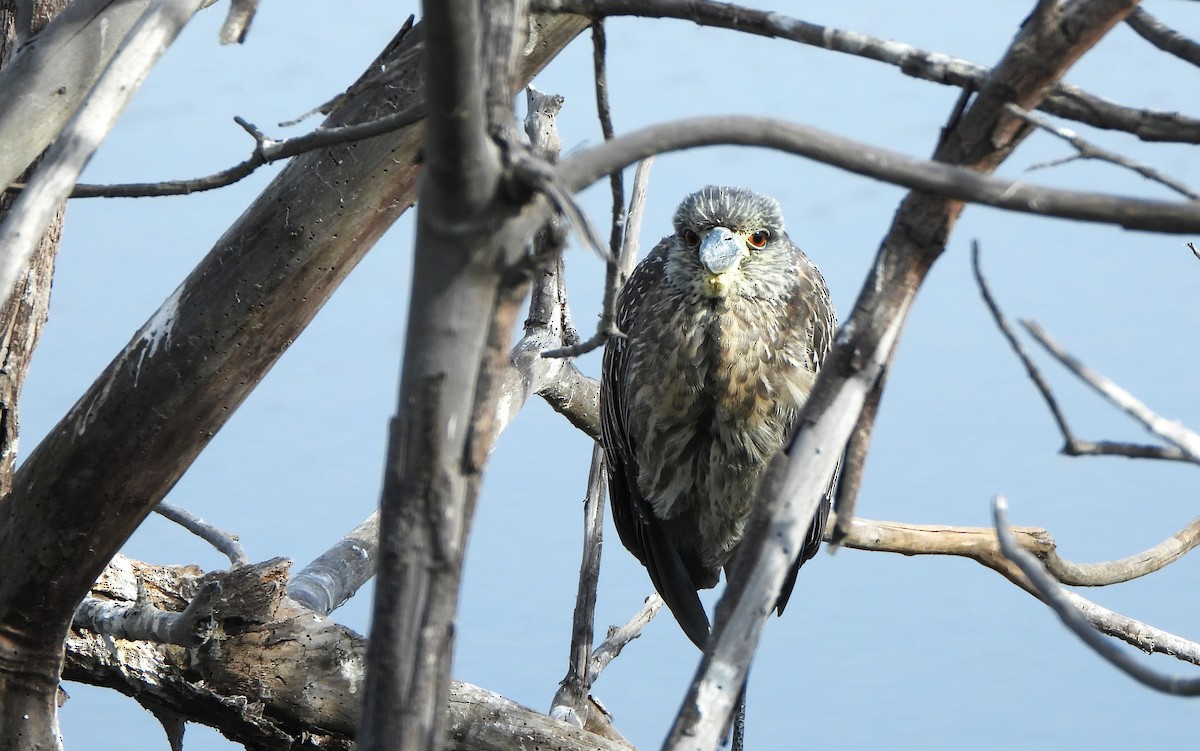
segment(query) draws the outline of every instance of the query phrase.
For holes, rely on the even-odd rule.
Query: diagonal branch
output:
[[[710,0],[538,0],[537,7],[550,11],[578,13],[595,19],[623,15],[690,20],[698,24],[774,38],[779,38],[893,65],[909,76],[974,91],[984,86],[992,74],[988,67],[941,53],[927,51],[907,44],[855,32],[810,23],[779,13]],[[1057,83],[1051,86],[1038,108],[1050,114],[1078,121],[1098,128],[1126,131],[1146,141],[1174,141],[1200,143],[1200,119],[1173,112],[1137,109],[1109,101],[1067,84]]]
[[[1065,351],[1052,337],[1033,321],[1023,320],[1022,324],[1047,351],[1072,372],[1113,404],[1141,423],[1146,429],[1176,446],[1191,462],[1200,463],[1200,436],[1177,422],[1166,419],[1151,410],[1143,403],[1127,391],[1092,369]]]
[[[1091,143],[1072,130],[1057,126],[1045,118],[1010,104],[1009,111],[1046,132],[1051,134],[1069,143],[1076,151],[1075,155],[1034,165],[1027,169],[1032,170],[1066,163],[1071,161],[1093,159],[1110,163],[1126,168],[1183,196],[1193,200],[1200,199],[1200,195],[1183,183],[1147,165]]]
[[[1062,453],[1069,456],[1105,455],[1183,461],[1192,461],[1185,453],[1176,447],[1169,447],[1106,441],[1096,442],[1080,439],[1073,432],[1052,391],[1004,316],[987,283],[981,268],[979,243],[972,241],[972,262],[973,272],[982,297],[994,321],[1009,345],[1025,367],[1026,371],[1045,402],[1064,440]]]
[[[1200,66],[1200,44],[1164,24],[1140,6],[1126,19],[1126,23],[1139,35],[1158,48],[1194,65]]]

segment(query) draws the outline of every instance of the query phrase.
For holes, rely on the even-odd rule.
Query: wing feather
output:
[[[638,464],[628,421],[638,416],[628,414],[628,401],[626,392],[629,340],[621,337],[611,337],[604,352],[600,394],[601,433],[608,473],[613,520],[621,541],[646,568],[654,586],[690,639],[702,649],[707,642],[710,626],[694,584],[675,545],[671,542],[638,485]],[[631,275],[618,299],[617,326],[623,332],[640,332],[646,330],[642,316],[652,314],[644,304],[646,291],[654,289],[662,283],[662,264],[658,261],[665,251],[665,240]]]

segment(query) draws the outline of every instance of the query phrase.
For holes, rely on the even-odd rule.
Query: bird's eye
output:
[[[696,232],[690,229],[686,229],[683,233],[683,238],[687,246],[694,249],[700,245],[700,237]]]
[[[748,236],[747,240],[752,247],[760,249],[766,246],[771,234],[765,230],[760,230]]]

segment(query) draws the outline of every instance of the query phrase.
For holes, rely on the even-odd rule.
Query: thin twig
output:
[[[1052,391],[1007,321],[999,307],[982,272],[978,241],[972,241],[972,268],[982,297],[994,321],[1009,345],[1022,363],[1050,412],[1065,442],[1060,452],[1069,456],[1123,456],[1133,458],[1148,458],[1177,461],[1191,461],[1185,453],[1176,447],[1125,443],[1106,441],[1096,442],[1080,439],[1072,431]]]
[[[606,266],[605,292],[602,307],[601,321],[596,332],[586,340],[572,345],[543,351],[541,357],[561,359],[572,358],[604,346],[610,336],[625,336],[615,325],[617,295],[636,263],[639,247],[637,237],[640,231],[650,170],[654,157],[649,157],[640,161],[635,175],[631,201],[623,239],[620,245],[620,254],[616,263]]]
[[[1103,658],[1140,683],[1161,692],[1181,696],[1200,696],[1200,677],[1171,676],[1154,670],[1136,660],[1098,632],[1064,595],[1063,591],[1047,574],[1037,559],[1018,545],[1007,523],[1007,503],[1001,495],[993,501],[993,517],[1002,552],[1019,567],[1037,591],[1041,599],[1051,607],[1067,627]]]
[[[132,183],[107,185],[77,184],[70,194],[70,198],[113,197],[152,197],[190,194],[227,186],[244,178],[266,164],[330,146],[354,142],[410,126],[424,117],[424,106],[416,106],[363,123],[329,128],[322,127],[304,135],[281,140],[269,139],[256,128],[239,117],[233,119],[256,139],[255,152],[247,159],[231,167],[204,177],[151,183]],[[24,185],[16,184],[8,189],[23,189]]]
[[[589,668],[589,676],[593,682],[602,672],[622,651],[629,643],[640,636],[642,630],[655,616],[664,604],[661,597],[656,593],[649,596],[636,614],[627,622],[619,627],[610,627],[606,639],[593,651]]]
[[[1091,143],[1072,130],[1058,126],[1041,116],[1010,103],[1006,106],[1010,113],[1067,142],[1078,152],[1072,156],[1032,165],[1026,169],[1031,171],[1059,165],[1072,161],[1093,159],[1110,163],[1126,168],[1173,191],[1193,200],[1200,199],[1200,195],[1183,183],[1147,165]]]
[[[514,148],[509,155],[511,159],[510,165],[514,177],[529,188],[544,195],[559,213],[565,217],[581,243],[606,262],[611,259],[612,254],[580,206],[571,189],[561,178],[552,164],[530,153]]]
[[[606,68],[606,35],[602,20],[595,20],[592,24],[594,88],[598,115],[604,140],[611,140],[614,136],[614,132],[609,101]],[[617,171],[609,175],[612,195],[612,223],[610,241],[612,255],[615,259],[620,253],[622,239],[624,235],[625,211],[623,172]]]
[[[1143,403],[1127,391],[1083,363],[1068,353],[1043,329],[1035,322],[1027,319],[1020,322],[1026,329],[1056,359],[1109,401],[1139,422],[1151,432],[1179,448],[1190,462],[1200,463],[1200,436],[1176,421],[1167,420],[1151,410]]]
[[[551,704],[551,716],[585,727],[591,707],[586,700],[592,683],[589,668],[594,630],[595,609],[602,547],[604,500],[606,490],[603,448],[594,444],[584,504],[584,533],[581,563],[572,626],[572,632],[567,672]]]
[[[154,512],[183,527],[210,544],[229,559],[234,567],[248,565],[251,561],[236,535],[224,531],[208,523],[186,510],[161,500],[154,508]]]

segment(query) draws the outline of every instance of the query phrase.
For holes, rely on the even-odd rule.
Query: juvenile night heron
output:
[[[743,189],[709,186],[685,198],[674,213],[674,233],[662,240],[631,274],[618,299],[617,325],[626,336],[610,338],[604,354],[601,385],[602,441],[606,453],[614,522],[624,545],[642,562],[661,596],[691,640],[703,650],[710,626],[696,590],[713,587],[741,539],[765,465],[781,446],[807,398],[836,331],[836,318],[825,282],[816,267],[786,235],[780,206],[774,199]],[[829,510],[828,494],[820,507],[775,607],[781,614],[791,591],[798,567],[818,551]]]

